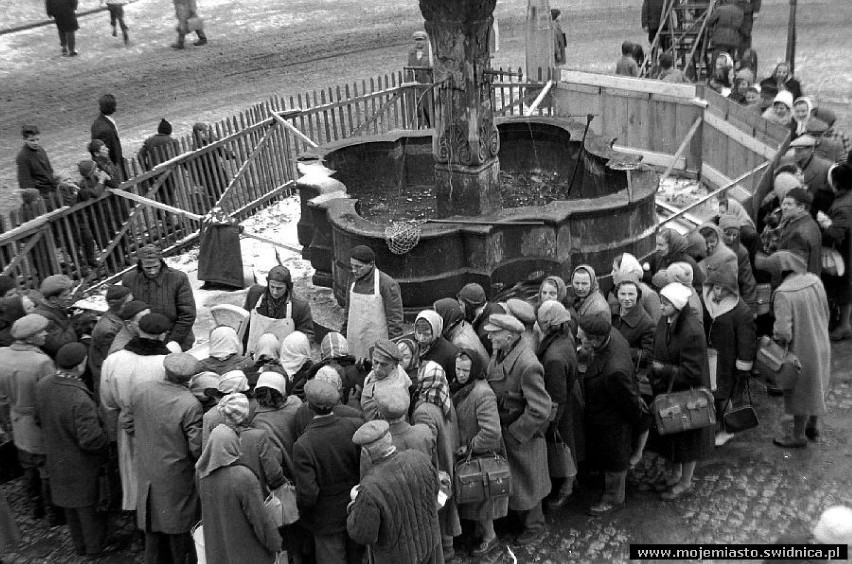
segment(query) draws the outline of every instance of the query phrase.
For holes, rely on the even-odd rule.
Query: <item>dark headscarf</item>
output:
[[[448,298],[444,298],[435,302],[433,306],[435,310],[443,319],[443,336],[449,340],[453,329],[464,320],[464,314],[459,303],[456,299]]]
[[[478,355],[471,349],[463,348],[456,354],[456,359],[462,356],[469,358],[471,362],[471,372],[469,380],[463,386],[454,381],[455,387],[451,384],[452,398],[453,403],[456,407],[466,399],[472,391],[476,381],[485,379],[486,375],[485,369]]]
[[[658,236],[665,239],[667,242],[669,247],[669,251],[667,256],[681,254],[687,254],[688,248],[688,242],[686,238],[674,229],[670,228],[663,228],[658,232]]]

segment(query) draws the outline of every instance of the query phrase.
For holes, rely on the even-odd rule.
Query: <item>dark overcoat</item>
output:
[[[76,13],[75,13],[78,6],[77,0],[46,0],[46,10],[47,16],[53,18],[56,24],[57,28],[60,32],[73,32],[79,29]]]
[[[582,391],[578,376],[578,363],[575,343],[570,333],[553,332],[546,335],[539,346],[537,355],[543,367],[545,388],[556,407],[555,417],[551,426],[551,431],[558,431],[562,441],[570,447],[575,460],[582,460],[585,456],[584,424],[583,417],[584,405]],[[548,433],[547,440],[552,441],[555,437],[555,433]]]
[[[838,251],[845,262],[846,268],[843,276],[839,277],[833,276],[825,276],[824,279],[827,292],[835,302],[841,305],[849,304],[852,300],[852,191],[843,193],[833,202],[828,214],[832,224],[822,232],[823,242],[826,247],[832,247]]]
[[[195,340],[192,329],[196,316],[196,306],[191,285],[186,274],[175,269],[168,267],[163,261],[160,273],[154,278],[148,278],[142,270],[140,261],[137,267],[126,273],[122,278],[122,285],[131,289],[135,299],[143,301],[150,305],[152,312],[164,315],[174,324],[165,341],[176,341],[184,351],[189,350],[192,346]]]
[[[117,130],[113,122],[106,115],[100,114],[95,119],[91,127],[91,138],[103,141],[109,151],[109,159],[115,167],[119,174],[119,178],[112,179],[120,182],[127,178],[124,160],[123,151]]]

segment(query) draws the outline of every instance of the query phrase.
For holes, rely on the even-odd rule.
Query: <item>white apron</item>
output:
[[[348,325],[346,338],[350,353],[356,358],[367,358],[370,348],[379,340],[388,339],[388,331],[383,300],[381,296],[379,283],[380,273],[378,269],[374,269],[374,294],[362,294],[354,292],[355,283],[350,287],[349,298],[349,304]]]
[[[254,355],[260,336],[266,333],[270,333],[276,336],[279,342],[283,342],[284,338],[295,331],[295,325],[292,316],[292,302],[288,301],[286,308],[286,317],[281,319],[277,319],[266,316],[258,312],[256,308],[251,311],[249,334],[247,346],[246,354]]]

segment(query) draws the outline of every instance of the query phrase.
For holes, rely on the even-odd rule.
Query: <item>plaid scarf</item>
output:
[[[445,418],[449,418],[452,406],[446,374],[443,368],[433,361],[427,361],[421,368],[415,394],[418,403],[423,402],[431,403],[441,408]]]

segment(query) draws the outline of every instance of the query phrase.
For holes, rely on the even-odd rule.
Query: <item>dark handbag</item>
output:
[[[672,374],[667,392],[654,398],[650,408],[658,434],[663,435],[674,434],[715,425],[716,421],[714,398],[711,392],[705,388],[699,388],[678,392],[671,392],[674,382],[674,374]]]
[[[643,364],[643,351],[640,350],[636,360],[635,371],[635,377],[639,394],[644,398],[649,397],[653,397],[653,392],[648,374],[648,368],[645,362]]]
[[[556,429],[553,434],[553,442],[549,441],[546,443],[547,447],[547,452],[549,475],[555,478],[570,478],[577,475],[577,468],[570,447],[562,440],[561,435]]]
[[[749,404],[723,413],[722,419],[723,425],[726,431],[730,433],[736,433],[759,427],[759,420],[755,410],[753,404],[748,377],[746,377],[746,388]],[[737,386],[734,386],[726,404],[726,408],[732,404],[733,396]]]
[[[469,453],[466,458],[458,462],[455,467],[454,480],[454,494],[457,504],[481,503],[489,499],[510,496],[512,488],[512,478],[507,459],[495,453],[474,457]]]

